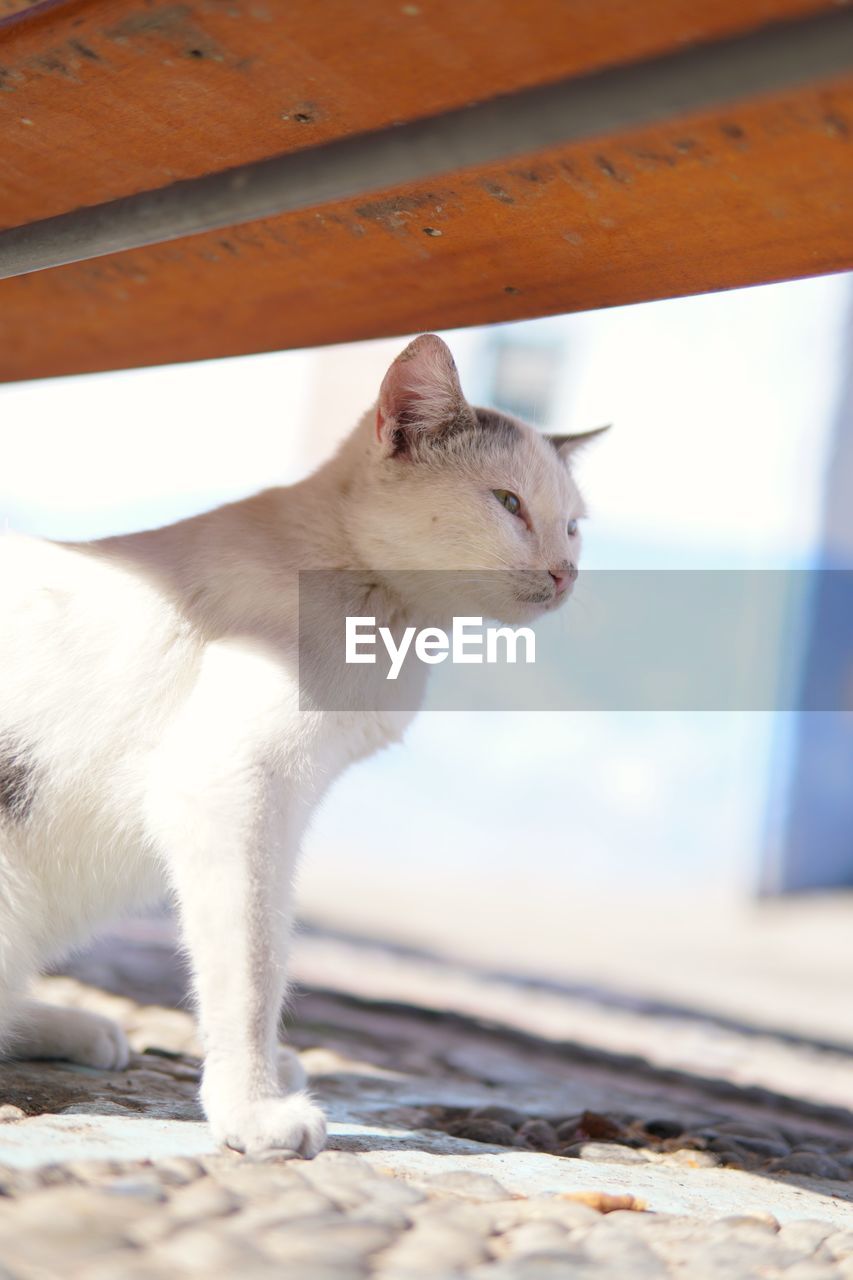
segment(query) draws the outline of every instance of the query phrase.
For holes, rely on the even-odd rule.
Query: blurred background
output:
[[[327,929],[397,941],[498,970],[598,986],[853,1044],[853,899],[853,739],[849,715],[781,713],[433,713],[418,717],[405,743],[354,769],[335,786],[308,837],[301,878],[302,917]],[[577,465],[589,508],[582,568],[756,569],[853,566],[853,277],[837,276],[444,334],[454,351],[468,399],[508,409],[545,429],[576,432],[610,422],[614,427]],[[5,527],[57,539],[93,538],[161,525],[306,474],[332,451],[375,397],[383,372],[409,335],[394,340],[0,386],[0,516]],[[791,624],[802,628],[802,680],[832,659],[831,604],[815,591]]]

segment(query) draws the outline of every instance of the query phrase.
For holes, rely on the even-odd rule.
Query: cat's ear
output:
[[[577,451],[610,429],[610,424],[602,426],[582,433],[562,435],[547,435],[547,438],[556,450],[559,456],[566,462]]]
[[[377,405],[376,435],[379,442],[392,454],[403,453],[415,435],[440,435],[462,424],[472,413],[464,398],[454,360],[448,346],[436,334],[424,334],[413,340],[391,365],[382,382]]]

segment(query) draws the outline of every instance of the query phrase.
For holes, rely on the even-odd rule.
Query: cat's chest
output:
[[[422,704],[426,688],[427,668],[411,666],[393,683],[389,683],[385,671],[377,666],[358,665],[348,669],[346,681],[341,679],[339,666],[329,673],[319,669],[323,679],[309,690],[318,706],[314,713],[316,757],[322,777],[334,776],[349,765],[370,756],[391,744],[399,742]]]
[[[325,714],[315,740],[316,761],[321,774],[329,780],[351,764],[369,757],[389,745],[401,741],[416,712],[365,711],[352,713],[329,712]]]

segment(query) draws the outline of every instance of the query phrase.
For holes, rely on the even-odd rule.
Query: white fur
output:
[[[88,544],[59,545],[10,534],[0,539],[0,803],[0,931],[0,1034],[10,1055],[63,1057],[101,1067],[124,1067],[128,1051],[121,1032],[103,1019],[28,1002],[26,984],[44,966],[87,938],[100,921],[171,889],[192,966],[205,1054],[202,1102],[217,1138],[241,1150],[283,1147],[311,1157],[324,1142],[324,1115],[304,1092],[281,1093],[277,1072],[277,1027],[285,991],[292,880],[301,836],[325,788],[348,764],[399,738],[409,717],[398,713],[337,714],[299,710],[297,679],[297,575],[299,568],[365,570],[364,590],[346,609],[401,624],[423,612],[414,569],[469,569],[484,614],[506,621],[527,619],[554,603],[550,568],[577,560],[577,538],[567,536],[566,522],[582,510],[566,464],[546,440],[520,423],[515,444],[464,428],[441,449],[431,443],[451,415],[468,415],[449,353],[436,337],[418,338],[390,370],[377,407],[365,416],[336,456],[309,479],[162,529]],[[496,502],[494,487],[522,494],[533,519],[529,529]],[[405,422],[413,441],[410,452],[394,455],[388,442],[395,423]],[[321,624],[313,635],[320,662],[334,641]],[[414,443],[413,396],[422,410]]]

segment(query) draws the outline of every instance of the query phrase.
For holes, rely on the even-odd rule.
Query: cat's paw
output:
[[[296,1052],[288,1047],[279,1046],[278,1053],[278,1077],[283,1093],[289,1093],[304,1090],[307,1084],[307,1074]]]
[[[14,1031],[9,1049],[10,1055],[21,1058],[54,1059],[64,1060],[99,1069],[125,1069],[130,1060],[130,1050],[124,1031],[112,1020],[86,1010],[64,1008],[35,1002],[25,1007],[20,1021]]]
[[[222,1115],[214,1111],[210,1118],[211,1127],[218,1142],[249,1155],[272,1150],[288,1151],[307,1159],[313,1158],[326,1144],[326,1121],[324,1113],[303,1091],[282,1097],[243,1102],[230,1108]]]
[[[79,1010],[75,1010],[74,1042],[68,1056],[70,1060],[80,1064],[102,1069],[124,1070],[128,1067],[130,1059],[130,1048],[125,1034],[121,1027],[110,1019]]]

